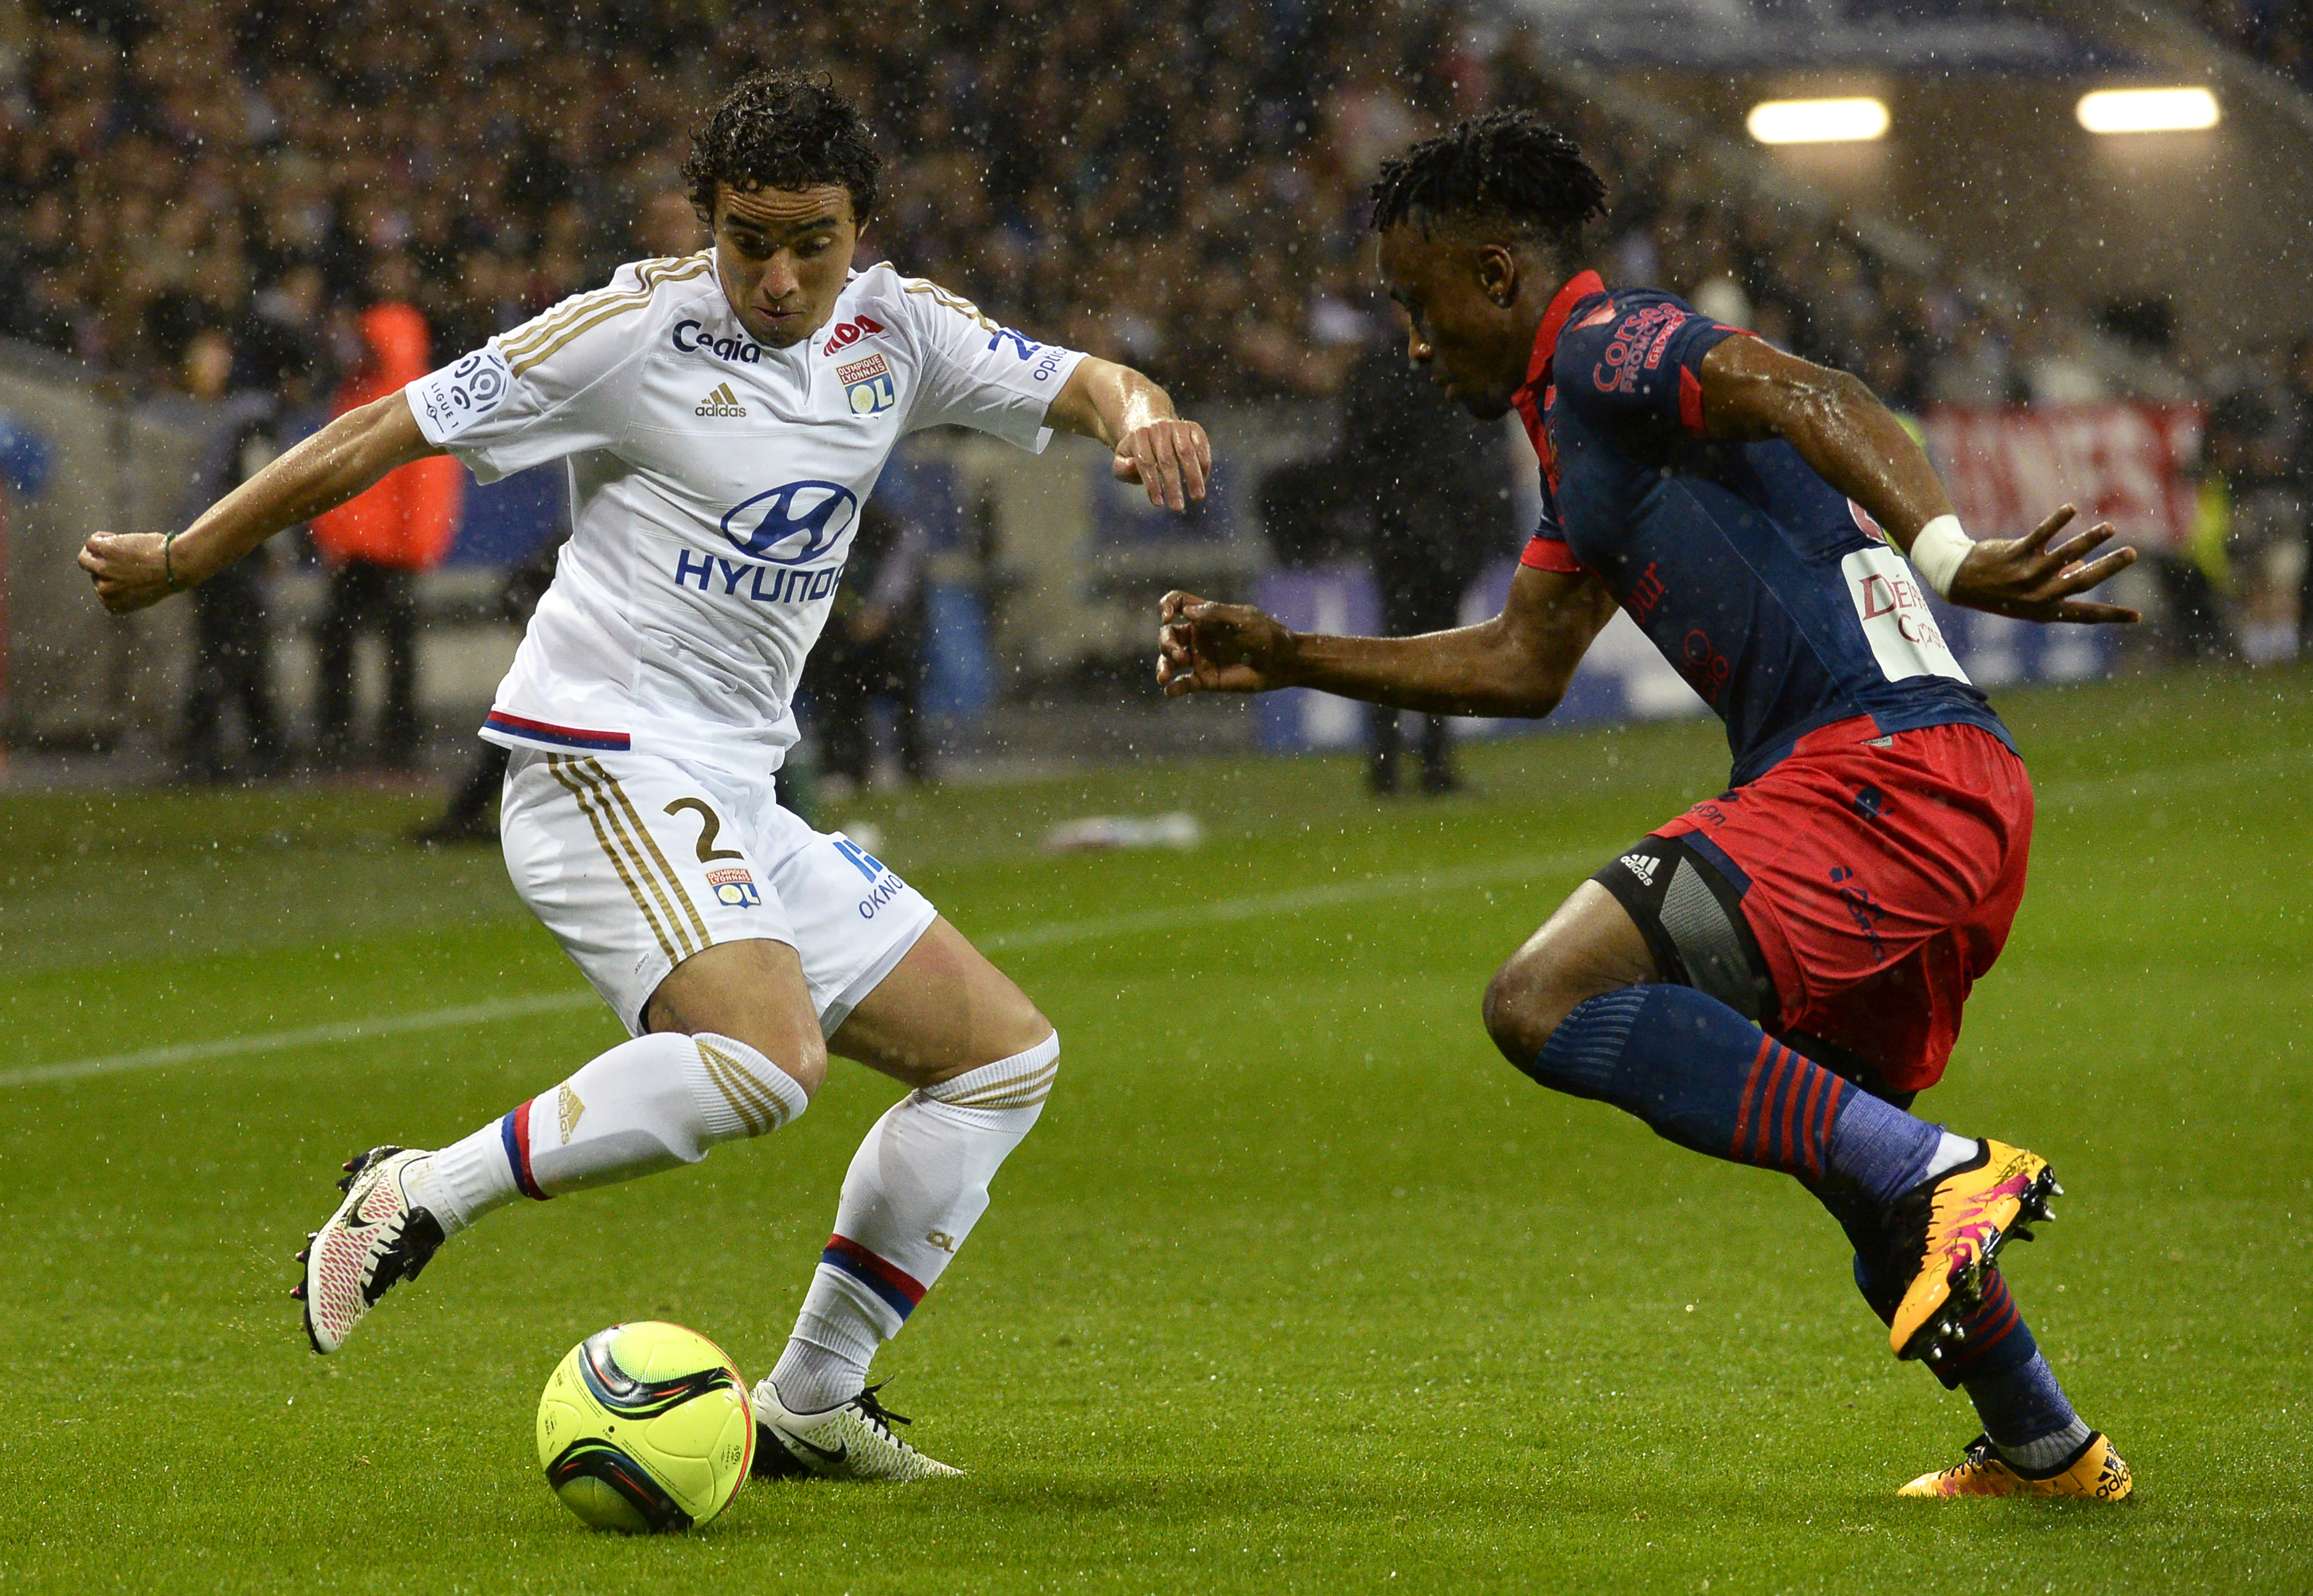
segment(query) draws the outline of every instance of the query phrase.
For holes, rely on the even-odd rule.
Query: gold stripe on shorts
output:
[[[673,910],[664,888],[629,835],[623,820],[596,787],[587,768],[592,762],[565,757],[561,772],[594,828],[598,837],[672,963],[679,963],[697,951]]]
[[[565,767],[573,762],[564,755],[548,754],[546,763],[554,778],[572,794],[580,810],[589,821],[599,843],[672,965],[681,961],[674,947],[629,869],[627,860],[605,828],[587,791]]]
[[[569,767],[572,776],[588,790],[635,873],[655,902],[680,954],[670,954],[678,963],[713,943],[698,914],[647,832],[619,790],[615,781],[595,759],[574,759]],[[679,901],[698,932],[695,941],[675,910]],[[641,833],[639,843],[632,833]]]
[[[655,840],[628,798],[619,782],[594,760],[585,761],[608,787],[609,792],[627,817],[675,898],[689,919],[702,948],[714,944],[712,937],[681,880],[656,845]]]

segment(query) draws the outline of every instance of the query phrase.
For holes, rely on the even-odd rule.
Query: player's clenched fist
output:
[[[1255,692],[1288,685],[1295,634],[1253,606],[1213,603],[1177,590],[1165,595],[1160,604],[1158,681],[1167,697],[1194,692]]]
[[[1182,511],[1190,499],[1202,500],[1211,469],[1211,446],[1203,428],[1195,422],[1174,417],[1147,421],[1128,430],[1116,445],[1111,470],[1118,480],[1144,485],[1152,506]]]
[[[101,601],[110,613],[125,613],[149,606],[180,590],[180,584],[171,580],[163,536],[154,533],[115,533],[99,531],[89,535],[76,562],[90,576]]]

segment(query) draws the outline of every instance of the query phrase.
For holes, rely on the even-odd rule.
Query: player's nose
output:
[[[801,287],[799,275],[795,261],[783,251],[775,255],[766,263],[761,281],[765,295],[775,301],[785,300],[797,294]]]

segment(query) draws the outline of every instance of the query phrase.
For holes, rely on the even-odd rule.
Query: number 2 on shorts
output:
[[[684,798],[671,802],[665,807],[665,814],[673,816],[686,810],[695,811],[701,819],[702,824],[696,849],[697,859],[703,864],[718,860],[741,859],[744,856],[737,851],[715,848],[722,824],[721,819],[705,800],[696,798]]]

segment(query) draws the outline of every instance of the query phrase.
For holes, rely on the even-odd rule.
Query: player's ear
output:
[[[1499,308],[1507,308],[1517,300],[1520,278],[1520,263],[1515,251],[1501,242],[1480,244],[1477,251],[1476,271],[1479,289]]]

